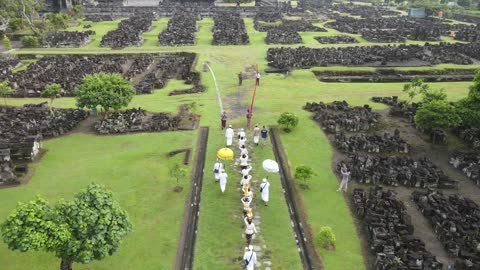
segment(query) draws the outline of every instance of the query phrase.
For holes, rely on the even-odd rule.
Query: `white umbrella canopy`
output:
[[[277,162],[275,160],[267,159],[268,160],[264,160],[262,165],[263,165],[264,170],[270,173],[275,173],[279,172],[279,166]]]

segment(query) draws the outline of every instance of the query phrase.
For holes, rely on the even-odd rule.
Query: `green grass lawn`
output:
[[[35,175],[27,186],[0,190],[0,221],[20,201],[32,199],[37,192],[54,201],[62,197],[68,198],[93,181],[104,183],[116,193],[121,204],[128,210],[136,229],[126,240],[116,255],[103,261],[76,269],[172,269],[187,190],[180,194],[171,193],[174,182],[166,175],[166,164],[174,161],[165,159],[164,154],[169,151],[195,145],[196,131],[156,134],[139,134],[127,136],[101,137],[77,134],[45,142],[48,153],[39,163],[33,165]],[[310,181],[310,190],[300,192],[308,219],[308,224],[315,236],[321,226],[332,226],[337,238],[336,251],[326,251],[317,246],[326,270],[365,269],[359,240],[352,216],[344,198],[335,192],[338,182],[331,168],[332,148],[319,127],[301,107],[307,102],[345,100],[354,105],[371,104],[374,109],[384,109],[385,105],[369,102],[370,97],[398,95],[405,98],[401,91],[404,83],[322,83],[317,80],[311,70],[295,70],[285,79],[283,75],[262,73],[261,86],[257,92],[253,122],[262,125],[276,125],[276,120],[283,111],[293,112],[300,117],[300,126],[291,133],[280,135],[292,169],[301,164],[310,165],[318,175]],[[129,107],[141,107],[151,111],[164,111],[175,112],[179,104],[197,102],[202,126],[210,126],[210,130],[195,257],[195,269],[237,269],[241,266],[236,260],[243,252],[243,221],[235,215],[242,216],[240,198],[236,188],[241,179],[231,165],[227,166],[229,177],[226,194],[221,194],[218,184],[214,182],[212,171],[216,150],[224,145],[224,134],[219,128],[219,111],[213,81],[208,73],[202,73],[202,82],[208,89],[207,93],[168,97],[168,91],[190,87],[178,81],[170,81],[166,88],[149,95],[136,96]],[[157,41],[158,32],[166,27],[167,19],[156,21],[152,30],[144,34],[146,42],[143,46],[116,50],[98,47],[100,32],[115,28],[119,21],[92,25],[97,34],[93,43],[78,49],[45,49],[21,50],[16,53],[137,53],[179,51],[198,52],[197,70],[201,70],[203,61],[209,61],[217,78],[227,112],[231,116],[233,104],[241,105],[246,109],[252,97],[252,81],[244,81],[246,87],[238,88],[236,74],[246,66],[256,64],[263,73],[267,66],[265,58],[268,46],[264,41],[266,34],[253,30],[253,19],[245,19],[250,41],[249,46],[211,46],[213,19],[207,17],[200,22],[195,46],[179,47],[159,47]],[[271,203],[267,209],[259,205],[258,211],[262,217],[261,232],[269,251],[273,269],[301,269],[279,177],[271,175]],[[0,259],[11,269],[51,269],[59,263],[53,256],[40,253],[13,253],[0,244]],[[470,82],[432,83],[433,88],[445,88],[451,101],[466,96]],[[259,180],[265,175],[260,164],[263,159],[274,157],[271,147],[254,149],[254,177]],[[313,37],[320,33],[301,33],[306,46],[323,47]],[[62,98],[55,101],[55,107],[75,107],[74,98]],[[8,104],[15,105],[42,101],[44,99],[8,99]],[[244,116],[228,120],[237,128],[245,125]],[[435,68],[460,67],[455,65],[440,65]],[[339,67],[327,67],[336,70],[346,70],[351,68]],[[324,35],[337,35],[333,29]],[[241,91],[245,94],[231,97]]]
[[[171,269],[175,259],[177,243],[179,239],[186,197],[190,189],[189,180],[182,183],[185,189],[180,193],[172,192],[176,182],[168,176],[168,167],[175,162],[180,163],[183,157],[179,155],[170,159],[166,159],[167,152],[186,147],[194,147],[196,138],[195,132],[174,132],[176,133],[144,134],[117,136],[100,136],[77,134],[62,137],[44,142],[44,148],[48,151],[41,161],[32,165],[34,176],[27,185],[0,190],[0,221],[4,219],[16,205],[17,201],[30,201],[39,193],[53,204],[61,198],[68,199],[92,182],[103,184],[114,193],[121,206],[127,211],[134,226],[134,231],[127,236],[116,254],[102,261],[84,265],[74,265],[75,269],[152,269]],[[0,242],[0,259],[4,270],[17,270],[32,269],[43,270],[58,269],[59,261],[54,255],[41,252],[32,252],[24,253],[8,251],[6,245]]]

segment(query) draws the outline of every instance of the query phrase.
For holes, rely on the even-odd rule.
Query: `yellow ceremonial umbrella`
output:
[[[217,153],[217,157],[222,160],[232,160],[234,156],[234,152],[229,148],[228,148],[224,147],[226,148],[221,148]]]

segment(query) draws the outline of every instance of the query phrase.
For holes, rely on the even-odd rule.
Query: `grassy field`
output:
[[[189,180],[181,184],[186,188],[180,194],[172,191],[176,181],[168,177],[168,168],[171,164],[182,162],[182,155],[167,160],[166,155],[169,151],[187,147],[194,147],[196,135],[193,131],[156,134],[141,134],[121,136],[100,136],[76,134],[46,141],[43,147],[48,151],[39,163],[33,163],[34,176],[27,185],[0,190],[0,221],[4,219],[15,206],[18,201],[30,201],[39,193],[53,204],[61,198],[68,199],[92,182],[103,184],[114,193],[121,206],[126,209],[134,226],[134,231],[128,235],[115,255],[99,262],[93,262],[88,265],[74,265],[75,269],[156,269],[170,269],[175,260],[176,248],[180,233],[186,197],[189,191]],[[24,253],[8,251],[5,244],[0,242],[0,259],[4,270],[19,270],[30,269],[47,270],[54,269],[61,263],[53,255],[40,252],[32,252]]]
[[[180,194],[171,193],[173,181],[166,176],[166,165],[174,161],[165,159],[165,152],[195,145],[196,131],[157,134],[141,134],[126,136],[104,137],[77,134],[48,141],[45,146],[49,153],[38,163],[32,166],[36,173],[28,185],[17,188],[0,190],[0,221],[20,201],[30,200],[37,192],[54,201],[62,197],[68,198],[92,181],[103,183],[116,192],[121,204],[130,214],[136,230],[130,235],[115,256],[77,269],[166,269],[172,268],[187,189]],[[331,168],[332,148],[319,127],[301,107],[308,101],[324,101],[345,100],[354,105],[368,104],[371,96],[401,95],[402,83],[322,83],[317,80],[311,70],[296,70],[286,78],[279,74],[262,74],[261,85],[257,92],[253,122],[262,125],[276,125],[276,120],[283,111],[293,112],[300,117],[299,127],[289,134],[280,134],[292,169],[301,164],[310,165],[317,174],[309,183],[310,189],[301,193],[310,228],[315,236],[321,226],[331,226],[336,234],[337,246],[335,251],[326,251],[317,246],[326,270],[366,270],[354,221],[343,196],[335,192],[338,182]],[[237,189],[240,178],[232,163],[227,163],[229,178],[226,194],[222,194],[211,173],[217,149],[224,145],[224,134],[219,128],[219,110],[211,76],[202,72],[202,82],[208,89],[207,93],[172,97],[166,96],[170,90],[189,87],[178,81],[171,81],[166,88],[149,95],[136,96],[129,107],[141,107],[151,111],[176,111],[179,104],[197,101],[202,126],[210,126],[210,131],[195,258],[195,269],[240,269],[239,259],[244,245],[240,198]],[[118,22],[93,24],[91,29],[97,31],[90,45],[77,49],[48,49],[20,50],[15,53],[137,53],[178,51],[191,51],[199,54],[198,71],[204,61],[209,61],[216,75],[227,114],[232,115],[238,107],[244,113],[252,98],[253,81],[244,81],[244,87],[238,87],[236,74],[246,66],[257,63],[261,72],[268,66],[265,58],[267,46],[264,41],[266,34],[254,31],[252,19],[245,19],[250,41],[249,46],[211,46],[213,21],[207,18],[199,22],[196,45],[184,47],[157,47],[157,33],[166,27],[167,19],[155,22],[153,30],[146,33],[144,46],[115,50],[98,47],[102,33],[115,28]],[[261,233],[269,251],[273,269],[301,269],[283,193],[278,176],[271,175],[271,202],[268,208],[259,205],[257,209],[262,218]],[[7,251],[4,245],[0,243],[0,259],[8,269],[51,269],[59,263],[51,256],[41,253],[18,254]],[[431,83],[432,87],[446,89],[451,101],[466,96],[470,83]],[[253,150],[254,178],[259,180],[265,176],[260,164],[263,159],[274,157],[270,146]],[[336,31],[330,29],[325,33],[301,33],[306,46],[324,47],[312,38],[318,35],[336,35]],[[54,102],[57,107],[75,107],[73,98],[62,98]],[[14,105],[41,101],[43,99],[9,99],[7,104]],[[228,120],[236,127],[245,126],[244,116]],[[374,103],[372,108],[384,110],[385,105]],[[454,65],[440,65],[434,68],[458,67]],[[350,69],[343,67],[328,67],[334,70]]]

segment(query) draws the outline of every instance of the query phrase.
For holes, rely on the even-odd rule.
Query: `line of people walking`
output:
[[[243,260],[244,267],[249,270],[253,270],[257,261],[257,256],[252,244],[252,242],[258,232],[254,220],[254,215],[252,205],[254,198],[253,179],[251,172],[253,168],[251,162],[247,145],[247,135],[244,128],[240,128],[236,134],[231,125],[229,125],[225,133],[227,147],[232,147],[234,138],[237,140],[239,156],[238,164],[241,177],[240,184],[241,197],[240,202],[242,203],[243,215],[243,219],[245,226],[245,233],[246,245]],[[219,181],[221,193],[225,192],[228,177],[221,161],[218,159],[214,166],[215,179]],[[264,126],[261,131],[257,124],[253,131],[253,141],[255,146],[259,146],[260,136],[262,137],[262,144],[265,145],[268,132]],[[265,177],[260,185],[261,198],[265,206],[268,206],[270,184],[267,177]]]

